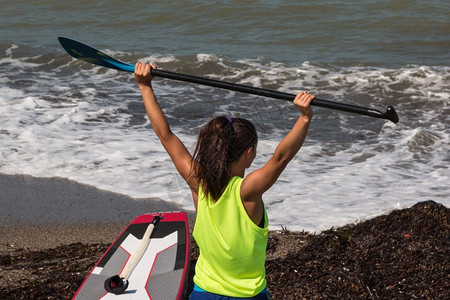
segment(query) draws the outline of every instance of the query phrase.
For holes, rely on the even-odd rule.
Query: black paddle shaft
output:
[[[291,101],[295,100],[295,95],[281,92],[231,83],[172,72],[152,69],[152,75],[176,80],[194,83],[236,91],[277,99]],[[60,43],[69,54],[76,58],[87,62],[122,71],[134,72],[134,65],[119,61],[100,51],[87,45],[77,41],[59,36]],[[388,106],[385,114],[377,110],[353,105],[345,104],[327,100],[314,99],[311,104],[317,106],[379,118],[386,119],[396,123],[400,120],[395,110],[392,106]]]
[[[282,100],[293,101],[296,95],[277,91],[253,87],[206,78],[155,69],[151,69],[151,74],[155,76],[175,80],[187,82],[209,86],[251,94],[261,96]],[[377,110],[353,105],[346,104],[325,100],[315,98],[311,103],[312,105],[327,108],[369,116],[378,118],[387,119],[395,123],[399,121],[398,115],[392,106],[388,106],[387,111],[383,113]]]

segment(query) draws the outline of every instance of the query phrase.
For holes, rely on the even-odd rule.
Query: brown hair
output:
[[[197,177],[202,184],[205,195],[210,195],[214,201],[219,199],[225,188],[231,178],[230,169],[231,163],[238,161],[242,154],[249,148],[256,145],[257,141],[257,134],[254,126],[250,121],[240,118],[228,118],[223,116],[219,116],[212,119],[202,128],[199,134],[193,158],[195,163]]]

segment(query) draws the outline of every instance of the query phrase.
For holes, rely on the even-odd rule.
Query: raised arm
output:
[[[157,101],[153,90],[152,83],[151,68],[156,68],[156,65],[149,64],[137,63],[135,67],[135,78],[139,86],[145,106],[146,111],[151,124],[156,134],[172,160],[176,168],[180,174],[186,181],[191,188],[191,190],[196,190],[198,184],[192,175],[191,177],[191,167],[192,157],[180,139],[172,132],[168,123]]]
[[[294,103],[300,110],[301,114],[294,126],[291,130],[279,144],[270,160],[261,168],[252,172],[246,176],[242,184],[241,191],[241,197],[244,202],[254,202],[255,209],[262,213],[261,209],[262,205],[261,201],[263,193],[267,191],[277,180],[287,165],[299,150],[303,144],[306,137],[313,114],[310,103],[316,97],[303,91],[296,96]]]

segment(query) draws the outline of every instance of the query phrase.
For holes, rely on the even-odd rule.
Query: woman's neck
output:
[[[244,160],[242,156],[238,161],[232,163],[230,173],[231,173],[231,177],[238,176],[243,178],[245,175],[246,163],[245,158]]]

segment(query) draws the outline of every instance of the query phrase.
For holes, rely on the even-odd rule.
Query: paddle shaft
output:
[[[220,88],[261,96],[282,100],[293,101],[296,95],[267,89],[252,87],[244,85],[232,83],[211,79],[167,71],[152,68],[151,73],[153,76],[198,84]],[[386,119],[386,115],[378,110],[352,105],[325,100],[315,98],[311,103],[311,105],[332,109],[365,115],[373,117]]]
[[[245,93],[277,99],[291,101],[295,100],[295,95],[287,93],[237,84],[216,80],[182,74],[156,69],[151,70],[152,75],[165,78],[216,87]],[[78,59],[101,66],[122,71],[133,72],[135,67],[133,64],[122,62],[92,47],[77,41],[63,37],[58,37],[60,43],[69,54]],[[383,113],[377,110],[354,105],[340,103],[332,101],[317,99],[312,100],[312,105],[348,112],[360,114],[378,118],[387,119],[395,123],[399,121],[398,115],[392,106],[388,106],[386,112]]]

